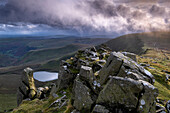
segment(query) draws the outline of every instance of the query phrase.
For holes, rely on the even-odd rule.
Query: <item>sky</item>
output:
[[[62,34],[69,35],[121,35],[131,33],[143,32],[158,31],[170,31],[170,0],[0,0],[0,35],[58,35]]]

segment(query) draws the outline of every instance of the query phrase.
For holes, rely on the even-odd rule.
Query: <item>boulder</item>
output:
[[[170,113],[170,99],[166,104],[166,109],[168,112],[169,113]]]
[[[73,73],[72,75],[66,65],[62,66],[60,66],[60,70],[58,76],[58,80],[57,85],[58,83],[57,87],[58,85],[57,90],[60,90],[64,88],[67,88],[73,80],[74,78]]]
[[[128,52],[122,52],[124,55],[130,58],[135,61],[136,61],[136,54]]]
[[[23,100],[27,98],[34,99],[36,96],[37,92],[34,82],[33,74],[33,70],[30,68],[26,68],[25,70],[24,68],[23,76],[22,74],[21,81],[18,92],[17,93],[17,104],[19,105],[22,101]]]
[[[72,99],[74,100],[73,105],[75,108],[81,112],[82,111],[86,111],[87,113],[90,112],[91,107],[93,103],[93,101],[90,94],[90,89],[80,81],[78,77],[77,77],[75,81],[74,82],[73,90],[72,95],[73,93]]]
[[[139,80],[143,86],[144,87],[142,93],[141,91],[141,96],[139,100],[138,99],[139,103],[138,106],[138,110],[139,112],[150,113],[148,112],[152,113],[155,113],[156,111],[155,107],[156,105],[156,98],[158,95],[158,89],[156,88],[151,84],[145,81]]]
[[[130,112],[130,110],[135,110],[138,103],[138,97],[143,89],[143,85],[138,81],[136,81],[132,79],[128,78],[116,77],[110,77],[110,79],[107,83],[106,85],[101,92],[100,92],[96,103],[99,104],[108,106],[110,108],[118,108],[124,111]],[[114,112],[116,113],[116,111],[111,111]]]
[[[80,79],[84,80],[88,82],[90,83],[88,84],[92,84],[94,79],[94,76],[92,68],[87,66],[81,66],[80,72],[79,75]]]
[[[110,55],[110,56],[107,60],[106,64],[104,66],[100,71],[99,74],[100,80],[100,84],[103,85],[108,79],[109,75],[116,76],[119,71],[119,70],[123,63],[123,60],[119,58],[119,56],[114,52],[113,51]]]
[[[156,103],[156,113],[166,113],[165,108],[163,105]]]
[[[95,105],[94,109],[93,109],[92,113],[110,113],[109,110],[107,110],[104,106],[100,105]]]
[[[109,58],[108,58],[106,63],[102,69],[101,69],[99,73],[100,79],[100,83],[103,85],[107,80],[109,75],[112,76],[117,76],[128,77],[138,80],[136,79],[140,80],[144,80],[148,81],[148,82],[153,84],[155,81],[154,77],[151,73],[135,62],[135,61],[119,52],[115,53],[117,52],[112,52]],[[130,73],[132,74],[129,74]]]

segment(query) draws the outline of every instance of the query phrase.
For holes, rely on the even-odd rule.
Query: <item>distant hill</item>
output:
[[[34,63],[38,63],[43,62],[57,58],[59,58],[73,52],[77,51],[79,49],[86,47],[90,46],[89,45],[81,44],[70,44],[72,45],[68,45],[64,47],[58,48],[49,48],[45,49],[35,50],[30,51],[26,54],[19,60],[18,64]]]
[[[138,54],[140,54],[144,52],[145,50],[145,48],[157,48],[162,50],[166,50],[170,51],[170,32],[154,32],[150,33],[140,33],[130,34],[122,36],[119,37],[111,40],[107,41],[109,42],[104,43],[114,51],[127,51],[132,52]]]
[[[80,38],[76,37],[58,38],[38,38],[34,37],[36,38],[10,38],[0,39],[0,67],[3,67],[15,65],[20,65],[20,63],[24,63],[37,61],[44,60],[48,60],[52,58],[57,57],[56,54],[58,53],[58,56],[60,56],[64,55],[69,52],[72,52],[76,50],[81,48],[80,45],[83,46],[88,46],[97,45],[105,42],[111,39],[107,38]],[[77,45],[77,46],[71,47],[71,45],[69,49],[69,46],[67,46],[72,44]],[[60,49],[62,49],[63,47],[64,51]],[[57,52],[62,51],[60,53]],[[41,55],[41,57],[38,56]]]

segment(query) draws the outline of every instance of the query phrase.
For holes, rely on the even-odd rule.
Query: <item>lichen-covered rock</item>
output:
[[[165,107],[163,105],[156,103],[156,113],[166,113]]]
[[[166,108],[168,112],[169,113],[170,113],[170,99],[166,104]]]
[[[90,110],[93,103],[93,101],[90,94],[90,89],[79,80],[79,78],[76,78],[75,82],[74,80],[73,93],[72,91],[73,95],[73,98],[72,98],[74,101],[73,105],[77,110],[82,111],[86,111],[88,113]]]
[[[103,89],[99,94],[97,101],[97,104],[105,105],[111,108],[118,108],[124,111],[129,112],[130,112],[130,110],[134,111],[135,110],[138,103],[138,97],[143,89],[143,85],[138,81],[136,81],[132,79],[128,78],[116,77],[110,77],[110,79],[107,83],[105,87]],[[116,112],[115,110],[114,112]]]
[[[103,85],[107,80],[109,76],[109,75],[116,76],[119,71],[120,68],[123,62],[123,60],[119,58],[115,52],[114,52],[112,53],[111,53],[109,58],[108,58],[106,63],[102,69],[100,70],[99,74],[100,80],[100,84]]]
[[[135,61],[119,52],[115,53],[117,52],[112,52],[109,58],[108,58],[106,63],[99,73],[100,79],[101,84],[104,84],[107,80],[109,75],[114,76],[126,77],[138,80],[144,80],[149,82],[153,84],[155,80],[152,74],[141,66],[135,62]]]
[[[51,95],[50,98],[57,98],[57,100],[52,103],[49,107],[49,109],[55,108],[59,110],[67,105],[67,111],[72,111],[72,113],[148,113],[163,112],[163,108],[159,106],[159,109],[155,109],[156,107],[156,102],[155,102],[158,92],[156,88],[152,85],[154,82],[154,78],[152,74],[137,63],[135,54],[123,52],[124,53],[118,52],[113,52],[111,53],[109,49],[103,45],[96,47],[90,48],[83,50],[79,50],[73,58],[61,62],[58,81],[56,85],[48,88],[52,91],[51,92],[44,87],[38,88],[36,97],[42,97],[46,91]],[[20,87],[21,91],[17,94],[19,98],[25,98],[25,94],[27,96],[28,92],[31,93],[29,83],[29,79],[23,78],[22,86]],[[59,98],[62,91],[62,95],[67,95],[68,98],[63,97]],[[169,109],[169,102],[166,108]],[[70,95],[66,94],[66,92],[70,92]],[[18,99],[19,103],[23,100]],[[71,105],[72,109],[69,109]]]
[[[104,106],[100,105],[95,105],[94,109],[93,109],[92,113],[110,113],[109,110],[107,110]]]
[[[155,109],[156,103],[156,97],[158,96],[158,92],[157,88],[156,88],[151,84],[145,81],[139,80],[142,84],[143,86],[144,87],[142,93],[141,91],[141,96],[139,100],[138,100],[139,102],[138,107],[138,111],[141,112],[147,113],[151,112],[149,113],[155,113],[156,111],[156,107]]]
[[[60,67],[60,69],[58,77],[58,85],[57,90],[58,90],[68,87],[71,82],[72,82],[74,77],[73,74],[71,74],[70,70],[69,70],[67,65],[64,65]]]
[[[136,61],[136,54],[128,52],[122,52],[124,55],[130,58],[135,61]]]
[[[22,76],[21,81],[18,92],[17,96],[18,95],[17,100],[18,104],[17,102],[18,106],[22,101],[22,100],[27,98],[34,99],[36,96],[37,91],[34,83],[33,72],[34,71],[30,68],[26,68],[26,70],[25,68]]]
[[[93,71],[91,67],[83,66],[81,66],[80,73],[79,74],[80,78],[86,80],[84,81],[92,82],[94,79]]]

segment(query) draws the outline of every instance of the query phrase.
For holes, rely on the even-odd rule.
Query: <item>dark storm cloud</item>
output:
[[[154,30],[169,30],[169,16],[168,16],[170,8],[154,3],[158,0],[152,0],[153,4],[149,5],[147,3],[139,5],[136,3],[136,6],[129,4],[124,4],[128,2],[133,2],[136,0],[119,0],[123,3],[117,4],[116,0],[9,0],[6,5],[0,5],[0,23],[19,22],[27,22],[37,24],[45,24],[56,27],[56,28],[71,29],[77,30],[79,32],[91,32],[89,33],[98,32],[108,32],[110,33],[115,32],[119,33],[126,32],[124,33],[133,32],[147,31]],[[147,2],[149,0],[137,0],[136,2]]]
[[[166,13],[165,7],[162,7],[157,5],[153,5],[150,10],[150,13],[154,16],[164,16]]]

